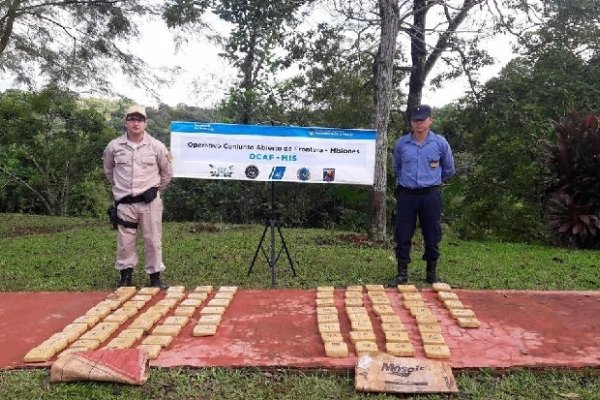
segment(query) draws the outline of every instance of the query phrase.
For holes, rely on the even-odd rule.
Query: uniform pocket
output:
[[[126,154],[116,154],[114,158],[116,164],[131,164],[131,156],[130,156]]]
[[[440,166],[440,162],[439,159],[428,159],[430,168],[435,169],[439,167]]]
[[[143,166],[147,167],[151,166],[156,165],[156,157],[152,156],[142,156],[141,158],[141,162],[143,165]]]

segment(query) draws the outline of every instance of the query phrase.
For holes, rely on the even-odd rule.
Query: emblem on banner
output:
[[[333,182],[335,179],[335,168],[324,168],[323,171],[323,181],[326,182]]]
[[[286,167],[282,166],[275,166],[277,167],[273,167],[269,176],[269,179],[274,180],[282,180],[286,169]]]
[[[297,175],[298,179],[302,181],[305,181],[310,179],[311,175],[310,171],[308,168],[304,167],[299,169],[298,168]]]
[[[227,178],[232,177],[234,169],[234,168],[233,164],[227,167],[216,166],[212,164],[209,164],[211,177],[225,177]]]
[[[255,179],[259,174],[259,169],[254,165],[249,165],[245,170],[245,175],[250,179]]]

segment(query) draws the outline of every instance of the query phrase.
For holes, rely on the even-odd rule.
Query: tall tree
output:
[[[143,61],[123,49],[122,44],[136,36],[138,32],[134,21],[137,16],[154,13],[154,6],[144,0],[4,0],[0,4],[0,77],[4,73],[6,78],[14,76],[19,81],[32,86],[36,77],[41,76],[54,83],[87,88],[94,83],[94,90],[105,91],[109,86],[106,77],[114,72],[114,68],[118,66],[125,75],[134,76],[140,72],[144,65]]]
[[[298,22],[296,14],[301,7],[313,0],[168,0],[163,15],[169,27],[196,26],[203,26],[202,17],[209,10],[213,12],[221,19],[231,24],[232,28],[228,37],[224,39],[225,49],[224,55],[239,71],[239,85],[231,90],[230,100],[233,104],[228,108],[239,111],[233,117],[235,121],[246,124],[252,122],[257,112],[257,107],[264,99],[264,95],[269,92],[270,74],[274,74],[283,62],[274,52],[279,46],[283,46],[286,33],[291,32]]]
[[[371,29],[379,29],[381,34],[371,36],[378,39],[377,46],[379,50],[389,47],[391,40],[388,33],[392,30],[399,35],[393,40],[398,42],[400,54],[405,47],[410,47],[410,59],[396,57],[396,51],[387,51],[384,55],[387,59],[377,58],[374,70],[374,82],[384,81],[391,70],[379,68],[380,65],[394,65],[397,70],[408,71],[408,96],[406,101],[407,109],[422,102],[422,92],[426,81],[436,66],[442,61],[447,69],[431,81],[438,84],[444,79],[453,78],[463,73],[471,74],[479,67],[492,61],[484,52],[476,47],[477,38],[485,33],[483,27],[492,23],[487,19],[479,20],[472,15],[475,6],[485,3],[487,0],[458,0],[441,2],[429,0],[404,0],[368,2],[356,1],[345,2],[334,0],[338,10],[349,20],[364,27],[365,32]],[[386,226],[387,218],[385,189],[387,186],[387,172],[384,166],[388,163],[387,138],[388,133],[379,128],[387,125],[387,121],[382,125],[382,118],[388,118],[389,112],[386,108],[391,101],[392,92],[380,85],[375,96],[380,100],[375,103],[374,113],[378,131],[375,179],[375,185],[368,212],[372,217],[368,231],[371,239],[379,241],[386,239]],[[458,29],[469,19],[469,27],[465,32]],[[395,27],[390,27],[390,14],[394,15]],[[395,103],[391,106],[399,109],[401,104]]]
[[[381,31],[378,51],[374,61],[374,77],[375,85],[374,118],[373,125],[377,131],[374,182],[370,200],[369,225],[369,236],[372,240],[381,241],[387,238],[386,227],[387,216],[386,205],[388,143],[387,137],[388,125],[392,104],[393,71],[396,49],[396,40],[398,32],[398,8],[395,0],[379,0],[379,9],[381,20]]]

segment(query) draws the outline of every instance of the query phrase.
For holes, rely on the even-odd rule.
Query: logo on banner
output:
[[[335,179],[335,168],[324,168],[323,171],[323,181],[326,182],[333,182]]]
[[[245,175],[250,179],[255,179],[259,174],[259,169],[254,165],[249,165],[245,170]]]
[[[286,167],[282,166],[277,166],[272,168],[271,173],[270,171],[269,179],[274,180],[279,180],[283,179],[284,173],[285,173]]]
[[[211,177],[225,177],[227,178],[232,177],[234,169],[233,165],[227,166],[229,167],[216,166],[212,164],[209,164]]]
[[[297,174],[298,179],[302,181],[305,181],[310,179],[311,174],[309,169],[305,167],[298,169]]]

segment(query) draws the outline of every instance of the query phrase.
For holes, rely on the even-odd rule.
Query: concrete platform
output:
[[[483,325],[478,329],[460,328],[431,290],[422,290],[421,294],[440,322],[444,337],[452,353],[450,361],[453,368],[571,367],[600,367],[600,292],[488,291],[454,290],[464,304],[472,309]],[[350,326],[344,307],[344,290],[336,290],[335,295],[343,337],[351,350],[348,358],[327,358],[317,328],[315,290],[248,290],[240,289],[225,314],[216,336],[199,338],[190,335],[198,316],[198,310],[173,343],[150,365],[165,367],[185,366],[198,367],[222,366],[226,367],[301,368],[354,369],[356,358],[349,336]],[[63,292],[13,293],[3,292],[0,296],[0,368],[47,367],[52,363],[30,364],[21,361],[25,353],[106,297],[108,292],[67,293]],[[399,293],[390,289],[386,291],[394,309],[406,326],[418,357],[425,357],[415,321],[401,305]],[[365,294],[365,303],[370,312],[380,350],[384,350],[383,332]],[[158,294],[148,306],[163,298],[164,294]]]

